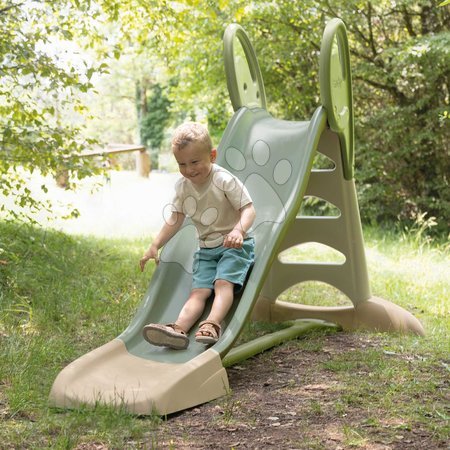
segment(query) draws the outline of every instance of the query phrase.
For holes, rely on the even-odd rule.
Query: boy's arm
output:
[[[172,214],[163,226],[158,234],[140,260],[140,267],[142,272],[144,270],[145,266],[149,259],[154,259],[157,265],[159,262],[159,255],[158,257],[159,249],[162,247],[177,233],[183,223],[185,216],[183,213],[177,212],[172,212]]]
[[[224,242],[224,247],[234,248],[238,248],[242,247],[244,238],[245,238],[246,234],[251,227],[254,221],[256,216],[256,212],[254,208],[253,203],[249,203],[240,209],[240,218],[238,222],[234,227],[232,231],[225,237]]]

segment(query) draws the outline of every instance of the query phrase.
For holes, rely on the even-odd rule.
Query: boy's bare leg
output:
[[[211,294],[213,290],[206,288],[201,288],[197,289],[193,289],[188,299],[182,309],[175,323],[182,328],[186,333],[190,330],[195,323],[200,317],[204,310],[206,301]]]
[[[232,305],[234,297],[234,284],[226,280],[218,279],[214,285],[215,295],[211,310],[209,315],[207,319],[216,323],[220,325],[223,320],[229,311]]]

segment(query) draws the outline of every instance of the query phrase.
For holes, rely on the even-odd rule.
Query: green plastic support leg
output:
[[[285,342],[304,336],[314,331],[319,330],[330,331],[340,329],[337,325],[318,320],[310,319],[308,320],[296,320],[292,326],[273,333],[268,334],[241,345],[232,349],[223,360],[224,367],[229,367],[242,361],[250,358],[271,348],[279,345]]]

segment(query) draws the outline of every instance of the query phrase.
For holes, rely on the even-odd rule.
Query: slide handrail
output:
[[[320,54],[320,66],[319,73],[321,101],[327,112],[329,126],[339,137],[341,145],[341,152],[345,180],[351,180],[354,176],[354,123],[352,89],[349,48],[346,29],[342,20],[335,18],[328,22],[324,31]]]
[[[223,40],[224,42],[224,60],[227,85],[234,112],[244,106],[251,109],[257,107],[266,109],[266,99],[263,79],[255,51],[248,36],[243,28],[237,24],[231,24],[226,28]],[[239,55],[239,45],[241,46],[244,54]]]

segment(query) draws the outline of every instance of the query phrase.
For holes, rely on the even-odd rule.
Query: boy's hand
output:
[[[156,264],[159,264],[158,248],[157,247],[152,245],[144,254],[139,263],[141,271],[142,272],[143,272],[146,264],[150,259],[154,259]]]
[[[223,246],[229,248],[240,248],[242,247],[244,238],[242,232],[236,229],[233,229],[227,236],[226,234],[224,241]]]

